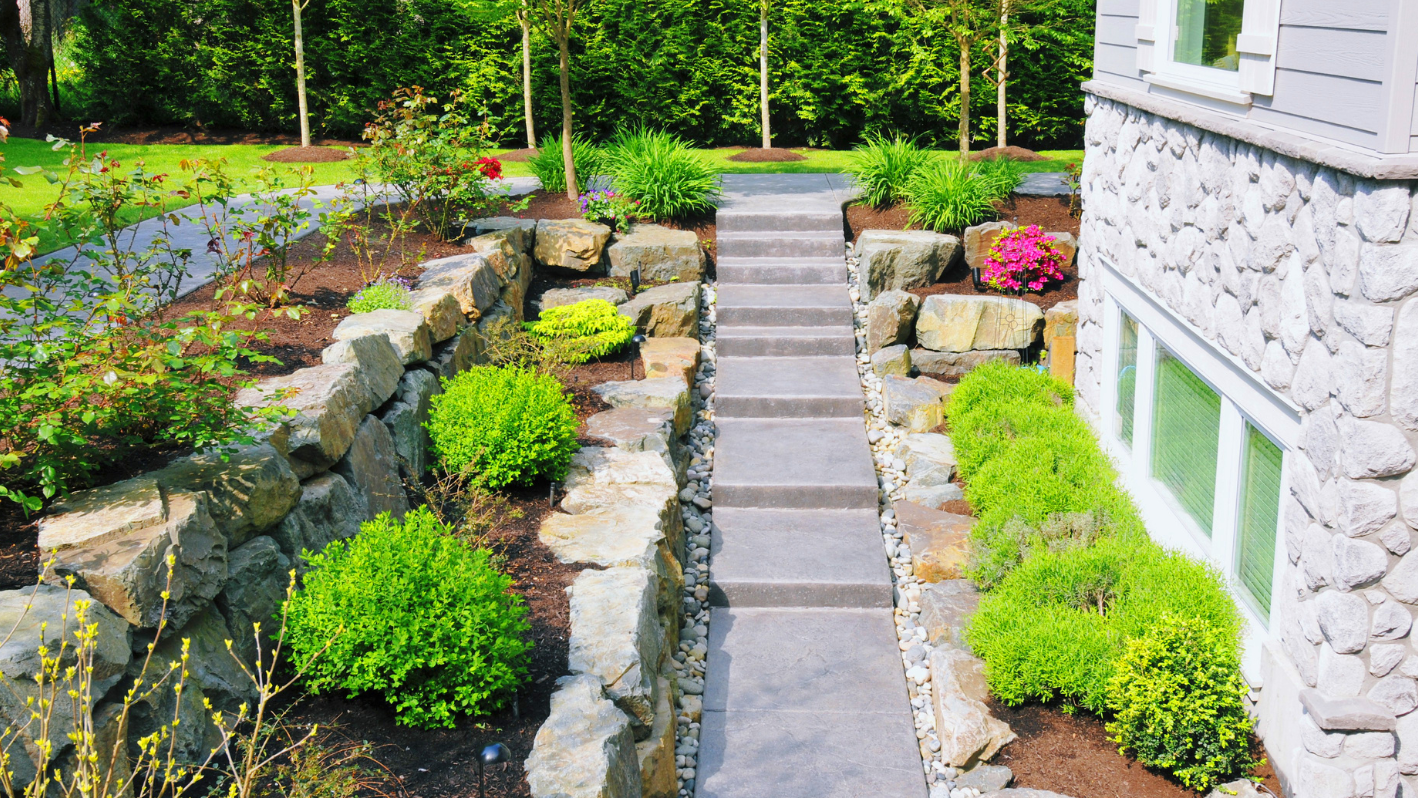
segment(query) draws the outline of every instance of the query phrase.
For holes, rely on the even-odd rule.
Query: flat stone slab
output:
[[[892,607],[892,590],[875,510],[784,510],[719,507],[714,514],[715,531],[711,541],[710,602],[719,607]]]
[[[846,285],[848,278],[845,258],[734,258],[719,256],[716,263],[716,271],[720,287],[735,284],[761,284],[794,285],[829,284]]]
[[[1015,189],[1015,193],[1026,196],[1067,196],[1072,193],[1064,179],[1068,178],[1066,173],[1057,173],[1037,172],[1027,174],[1021,184]]]
[[[852,310],[848,294],[842,285],[723,285],[719,287],[717,302],[717,319],[722,325],[802,326],[850,325],[852,321]]]
[[[878,486],[862,419],[719,419],[715,463],[714,499],[716,507],[772,507],[834,509],[877,508]]]
[[[855,354],[855,335],[852,327],[847,325],[813,326],[733,326],[719,325],[716,331],[717,352],[720,357],[793,357],[851,356]]]
[[[846,357],[721,357],[718,362],[718,375],[716,389],[716,407],[719,418],[799,418],[860,417],[864,409],[864,401],[854,361]]]

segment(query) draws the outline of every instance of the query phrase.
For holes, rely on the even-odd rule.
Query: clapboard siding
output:
[[[1095,42],[1095,78],[1114,84],[1137,90],[1147,91],[1147,84],[1142,81],[1136,65],[1136,47],[1126,47],[1100,42]]]
[[[1360,30],[1386,32],[1391,0],[1281,0],[1281,25],[1287,25],[1329,29]]]
[[[1098,0],[1097,7],[1097,13],[1101,15],[1138,17],[1139,13],[1138,6],[1140,0]]]
[[[1383,82],[1385,65],[1386,35],[1382,32],[1286,26],[1282,25],[1279,32],[1277,64],[1279,68],[1375,82]]]
[[[1137,18],[1120,16],[1100,15],[1097,20],[1096,33],[1096,41],[1104,43],[1132,47],[1136,47],[1136,32]]]
[[[1379,127],[1384,96],[1382,84],[1308,72],[1277,69],[1274,96],[1267,105],[1271,109],[1296,116],[1375,133]]]
[[[1256,106],[1251,109],[1249,119],[1273,128],[1289,131],[1308,136],[1321,138],[1376,151],[1378,144],[1378,137],[1376,133],[1321,121],[1306,117],[1277,112],[1262,106]]]

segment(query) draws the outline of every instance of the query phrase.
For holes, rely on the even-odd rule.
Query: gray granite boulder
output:
[[[923,287],[935,283],[960,253],[960,240],[954,236],[919,230],[896,231],[892,230],[866,230],[858,237],[854,250],[865,276],[863,298],[870,301],[883,291]]]
[[[991,716],[985,702],[988,697],[983,662],[959,649],[943,647],[930,652],[929,665],[933,685],[932,706],[935,714],[937,735],[941,743],[941,758],[948,766],[967,769],[992,758],[1002,746],[1015,739],[1015,735],[1007,724]]]
[[[388,430],[393,442],[395,451],[400,458],[402,472],[414,479],[422,478],[429,464],[431,443],[426,427],[430,414],[432,397],[442,391],[438,378],[428,371],[420,369],[411,369],[401,378],[395,400],[380,414],[380,420]]]
[[[301,479],[330,467],[348,451],[363,417],[385,400],[372,395],[362,368],[355,363],[342,362],[301,369],[289,375],[264,380],[255,387],[242,389],[234,398],[238,406],[259,407],[278,405],[295,411],[295,415],[267,434],[272,444],[291,458],[291,467]]]
[[[507,240],[523,252],[530,252],[534,243],[537,220],[512,217],[487,217],[473,220],[464,224],[463,232],[464,246],[471,239],[491,234],[504,234]]]
[[[188,643],[187,684],[198,688],[206,699],[210,700],[214,709],[227,714],[235,714],[242,703],[253,704],[258,690],[226,645],[226,640],[233,640],[233,648],[237,638],[216,606],[209,606],[183,626],[168,628],[158,641],[152,656],[157,675],[165,672],[169,663],[182,661],[184,641]],[[251,629],[247,628],[244,637],[250,638]]]
[[[345,479],[362,499],[365,506],[367,519],[372,519],[382,513],[388,512],[395,518],[402,518],[409,506],[400,475],[399,459],[388,429],[375,416],[366,416],[360,426],[350,449],[342,460],[332,469]]]
[[[958,377],[963,376],[975,368],[988,362],[999,361],[1011,365],[1018,365],[1021,361],[1019,350],[979,350],[959,353],[953,352],[939,352],[928,349],[918,348],[911,351],[913,363],[920,373],[948,377]]]
[[[634,224],[628,232],[616,236],[608,251],[611,276],[629,277],[632,270],[639,269],[641,281],[699,281],[703,279],[707,260],[694,231],[677,230],[653,224]]]
[[[867,310],[866,340],[868,353],[873,353],[885,347],[909,343],[912,336],[921,299],[905,291],[889,290],[879,294],[869,304]]]
[[[589,563],[600,567],[637,566],[649,571],[655,579],[657,610],[662,624],[673,632],[678,630],[678,609],[684,584],[682,570],[671,548],[670,538],[666,535],[664,519],[653,508],[643,507],[632,500],[620,505],[585,514],[551,513],[544,518],[538,533],[539,540],[564,563]]]
[[[675,473],[659,453],[651,451],[631,451],[607,447],[583,447],[572,459],[564,481],[565,493],[560,508],[573,515],[599,513],[618,509],[628,504],[654,511],[659,520],[658,527],[670,543],[671,551],[677,552],[682,549],[684,528],[677,496],[680,487]]]
[[[204,453],[182,458],[151,475],[166,492],[188,491],[205,493],[209,512],[218,527],[228,538],[228,545],[234,547],[280,523],[299,498],[301,491],[299,481],[285,457],[269,444],[261,444],[226,453]]]
[[[968,651],[970,650],[965,637],[965,629],[978,606],[980,595],[973,582],[968,579],[953,579],[923,585],[918,603],[921,607],[920,624],[927,630],[927,640],[936,646],[949,645]]]
[[[465,322],[465,317],[457,298],[450,289],[441,287],[429,287],[416,290],[411,293],[412,310],[422,315],[428,327],[431,343],[436,344],[450,339]]]
[[[629,298],[625,290],[614,286],[588,286],[577,288],[551,289],[544,292],[536,303],[540,311],[543,311],[592,299],[601,299],[616,305],[626,302]]]
[[[668,376],[649,379],[608,382],[595,386],[592,390],[606,402],[616,408],[667,409],[673,411],[674,430],[676,438],[688,431],[693,413],[688,388],[683,379],[677,376]]]
[[[374,406],[382,404],[393,394],[404,373],[404,367],[399,354],[385,333],[373,333],[338,341],[322,351],[322,364],[350,363],[359,366],[361,379],[365,383]]]
[[[484,343],[480,327],[467,327],[451,340],[435,346],[433,352],[433,357],[423,366],[440,379],[449,379],[480,361],[483,355]]]
[[[342,320],[333,332],[332,337],[339,341],[379,333],[385,334],[405,365],[427,361],[432,355],[432,335],[428,324],[421,313],[413,311],[385,309],[348,316]]]
[[[320,552],[332,541],[350,538],[359,532],[360,524],[367,516],[368,511],[363,497],[355,491],[343,477],[335,473],[324,473],[303,483],[300,500],[271,535],[296,570],[303,574],[308,568],[303,551]]]
[[[607,226],[582,219],[543,220],[538,221],[533,251],[537,265],[554,271],[581,274],[601,273],[604,250],[610,238],[611,230]]]
[[[256,624],[260,624],[264,662],[272,650],[269,644],[272,635],[279,631],[278,614],[287,592],[291,562],[282,552],[277,542],[271,537],[259,536],[229,553],[229,577],[226,587],[216,600],[216,605],[225,619],[231,636],[233,650],[249,668],[255,666],[257,649]]]
[[[619,306],[619,312],[635,321],[638,330],[650,337],[689,337],[697,339],[699,334],[699,303],[700,283],[696,282],[673,283],[644,290],[635,297]]]
[[[618,448],[631,452],[650,451],[660,454],[677,478],[683,474],[686,460],[686,453],[674,428],[675,408],[656,408],[622,407],[594,414],[586,421],[586,436],[605,440]]]
[[[418,289],[439,289],[452,293],[458,302],[461,311],[470,320],[476,320],[499,299],[504,283],[484,254],[470,253],[429,261],[421,264],[425,270],[419,277]]]
[[[607,697],[599,679],[589,674],[558,678],[556,691],[551,697],[549,717],[538,730],[531,753],[524,765],[532,798],[642,798],[640,768],[629,720]]]

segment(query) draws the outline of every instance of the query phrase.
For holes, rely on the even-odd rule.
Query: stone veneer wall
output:
[[[1418,520],[1418,471],[1414,471],[1418,424],[1418,198],[1411,183],[1367,180],[1274,153],[1106,99],[1089,96],[1083,173],[1077,383],[1080,410],[1096,419],[1110,415],[1101,405],[1104,343],[1103,259],[1218,349],[1233,356],[1275,392],[1301,409],[1299,449],[1285,455],[1289,493],[1282,497],[1282,545],[1288,555],[1271,614],[1265,684],[1258,694],[1259,729],[1290,792],[1316,798],[1383,798],[1418,794],[1418,663],[1409,634],[1418,593],[1418,553],[1410,553]]]

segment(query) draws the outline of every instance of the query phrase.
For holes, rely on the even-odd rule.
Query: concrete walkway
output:
[[[842,205],[851,192],[838,175],[727,175],[718,215],[718,365],[714,500],[708,669],[695,793],[698,798],[923,798],[927,791],[892,618],[892,588],[878,524],[878,486],[867,440],[845,263]]]

